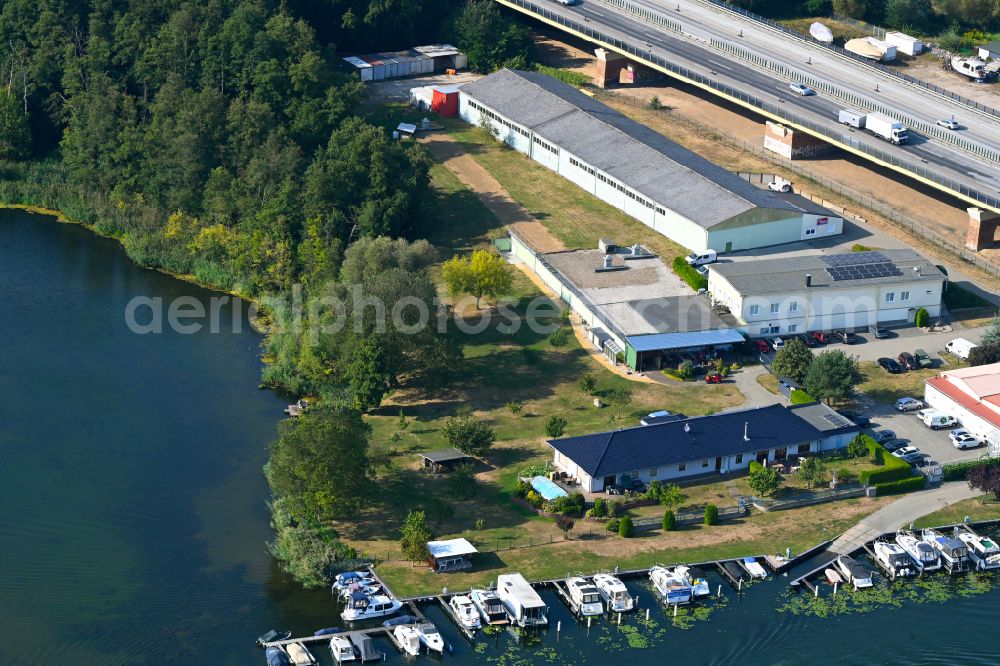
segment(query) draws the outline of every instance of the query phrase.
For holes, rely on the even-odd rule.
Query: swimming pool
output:
[[[531,481],[532,487],[546,500],[550,501],[562,496],[566,496],[569,494],[548,478],[541,476],[534,476]]]

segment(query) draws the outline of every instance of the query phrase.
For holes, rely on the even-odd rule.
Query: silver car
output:
[[[792,91],[801,96],[811,96],[817,93],[810,87],[800,82],[792,82],[789,87]]]

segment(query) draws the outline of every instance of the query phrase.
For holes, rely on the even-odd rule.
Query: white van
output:
[[[692,253],[685,258],[688,264],[694,266],[699,266],[704,264],[708,264],[716,262],[718,258],[717,251],[710,249],[702,253]]]
[[[925,425],[933,430],[937,430],[956,426],[958,423],[956,419],[950,415],[939,412],[936,412],[927,414],[922,418]]]
[[[957,338],[947,343],[945,347],[948,352],[962,360],[967,360],[971,350],[978,346],[978,345],[963,338]]]

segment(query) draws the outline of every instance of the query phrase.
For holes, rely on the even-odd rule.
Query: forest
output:
[[[921,34],[938,35],[950,32],[959,33],[970,30],[986,31],[1000,29],[1000,3],[996,0],[731,0],[733,4],[768,17],[781,19],[805,16],[828,16],[832,14],[866,21],[889,28],[910,30]]]

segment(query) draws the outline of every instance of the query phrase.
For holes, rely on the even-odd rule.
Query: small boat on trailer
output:
[[[841,584],[845,581],[835,568],[830,567],[824,570],[824,575],[828,583],[833,584]]]
[[[912,532],[908,531],[899,531],[895,538],[896,543],[907,553],[916,566],[918,573],[924,573],[939,570],[942,566],[941,557],[933,546]]]
[[[890,574],[893,578],[906,577],[916,575],[917,571],[911,559],[904,549],[897,543],[879,540],[873,544],[874,557]]]
[[[956,530],[957,538],[967,545],[969,558],[975,563],[977,569],[986,570],[1000,568],[1000,545],[988,537],[983,537],[965,530]]]
[[[633,610],[634,606],[634,600],[621,580],[611,574],[603,573],[593,576],[594,583],[602,597],[608,603],[608,610],[612,612],[627,612]]]
[[[692,589],[693,597],[699,597],[711,595],[711,590],[704,572],[697,568],[682,565],[675,568],[675,573],[681,577]]]
[[[350,640],[343,636],[336,636],[331,639],[329,644],[332,656],[335,662],[339,664],[356,660],[354,648]]]
[[[967,571],[969,567],[968,549],[965,543],[958,539],[948,537],[933,529],[927,528],[922,531],[921,535],[924,540],[931,544],[939,553],[944,567],[949,573],[955,573]]]
[[[487,589],[473,589],[470,593],[470,598],[479,612],[483,622],[488,625],[501,625],[510,623],[510,619],[504,605],[495,591]]]
[[[871,571],[869,570],[856,560],[848,556],[842,556],[837,559],[836,563],[841,572],[845,577],[856,589],[872,587],[873,583]]]
[[[662,600],[669,605],[678,605],[690,603],[693,593],[692,588],[678,575],[673,571],[663,566],[653,566],[650,570],[649,575],[654,588],[659,594]]]
[[[570,598],[576,605],[581,616],[585,617],[602,615],[604,611],[604,607],[601,599],[600,593],[596,586],[581,576],[576,576],[567,579],[566,584]]]

